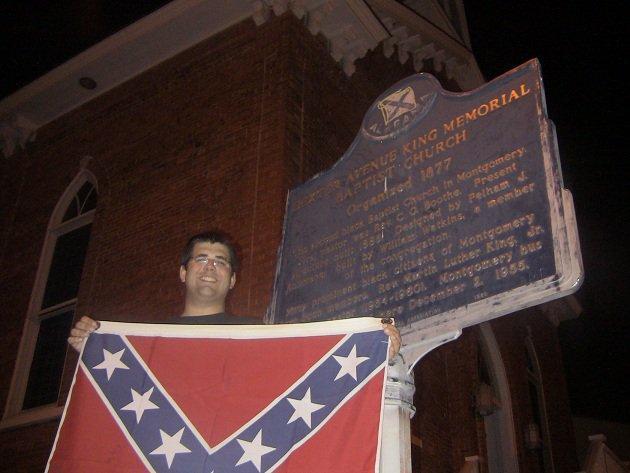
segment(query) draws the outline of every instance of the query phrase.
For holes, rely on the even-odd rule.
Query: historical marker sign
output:
[[[395,316],[403,334],[447,327],[464,327],[578,290],[583,275],[571,196],[563,187],[553,126],[547,118],[539,64],[535,59],[474,91],[460,94],[445,92],[431,75],[419,74],[403,80],[384,93],[368,111],[357,139],[335,166],[292,191],[288,197],[283,241],[278,266],[271,317],[274,323],[297,322],[364,316]]]

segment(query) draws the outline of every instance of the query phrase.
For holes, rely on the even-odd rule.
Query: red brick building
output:
[[[178,0],[88,50],[0,103],[1,144],[5,157],[0,160],[0,290],[2,306],[0,405],[4,408],[0,429],[1,471],[22,472],[43,471],[77,360],[64,341],[73,318],[86,313],[97,319],[130,321],[163,319],[181,311],[184,291],[178,282],[178,254],[189,235],[210,228],[220,228],[232,235],[240,247],[243,264],[228,307],[235,314],[263,317],[270,301],[287,191],[332,164],[342,155],[358,131],[364,112],[381,92],[397,81],[419,70],[436,75],[446,90],[471,90],[484,82],[471,51],[461,1],[399,3],[389,0],[310,2],[228,2]],[[416,414],[412,421],[413,470],[419,472],[572,472],[578,470],[555,322],[577,311],[572,298],[514,314],[464,331],[462,338],[430,353],[416,369]]]

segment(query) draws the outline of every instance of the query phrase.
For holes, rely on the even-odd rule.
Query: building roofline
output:
[[[289,10],[303,21],[312,34],[322,34],[327,39],[331,56],[338,62],[349,77],[355,70],[354,62],[382,43],[386,55],[396,47],[399,61],[404,63],[412,56],[417,71],[422,65],[415,59],[431,57],[438,66],[447,68],[447,72],[469,82],[463,88],[472,88],[481,84],[483,79],[471,52],[464,46],[408,9],[403,9],[393,0],[293,0],[175,0],[84,51],[11,95],[0,101],[0,146],[5,156],[10,156],[19,147],[34,139],[38,129],[119,85],[235,24],[251,17],[257,25],[264,23],[272,13],[279,15]],[[83,77],[91,79],[97,84],[91,89],[81,86],[79,82]],[[392,33],[392,25],[396,27],[397,34]]]

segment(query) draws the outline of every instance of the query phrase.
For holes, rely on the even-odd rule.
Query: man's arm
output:
[[[80,351],[82,347],[85,340],[91,332],[95,331],[100,325],[98,322],[84,315],[75,325],[71,330],[70,335],[68,338],[68,342],[76,351]]]
[[[391,319],[383,319],[383,327],[384,331],[390,339],[390,344],[388,356],[388,360],[392,360],[398,355],[401,345],[401,336],[399,331],[393,324]]]

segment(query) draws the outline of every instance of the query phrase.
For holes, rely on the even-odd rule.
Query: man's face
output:
[[[186,284],[186,297],[192,299],[196,305],[206,305],[211,306],[217,303],[223,304],[230,289],[234,286],[236,279],[235,274],[232,269],[228,248],[220,243],[201,242],[194,245],[192,256],[185,268],[180,266],[180,280]],[[196,260],[202,257],[208,258],[207,264]],[[213,261],[219,262],[215,265]]]

